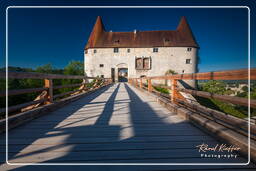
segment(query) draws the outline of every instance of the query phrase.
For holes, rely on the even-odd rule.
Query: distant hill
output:
[[[27,68],[17,67],[9,66],[8,69],[9,72],[40,72],[40,70],[33,69],[31,68]],[[59,69],[51,68],[51,73],[56,74],[62,74],[64,73],[64,69]],[[1,69],[0,67],[0,72],[4,72],[6,71],[6,67],[2,67]],[[44,73],[43,71],[42,73]]]
[[[8,69],[8,71],[25,72],[36,72],[31,68],[25,68],[17,67],[9,66]],[[0,68],[1,73],[2,72],[5,72],[6,71],[6,67],[2,67],[4,68]]]

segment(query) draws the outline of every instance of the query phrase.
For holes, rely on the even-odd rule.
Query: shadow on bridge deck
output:
[[[220,143],[176,115],[170,112],[158,104],[150,97],[146,96],[141,92],[125,83],[120,83],[106,87],[90,95],[68,105],[58,110],[24,125],[9,132],[9,162],[12,163],[246,163],[247,161],[240,157],[236,158],[213,158],[201,157],[196,146],[206,142],[210,147]],[[79,169],[94,170],[98,169],[111,170],[166,170],[204,170],[208,169],[217,170],[231,170],[242,168],[252,169],[253,165],[245,166],[184,166],[94,166],[9,166],[5,165],[1,168],[12,168],[16,170],[46,170],[53,169],[70,170]],[[1,143],[1,153],[5,152]],[[214,153],[217,154],[228,154],[226,153]]]

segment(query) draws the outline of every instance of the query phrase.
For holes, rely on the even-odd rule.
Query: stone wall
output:
[[[130,48],[130,53],[126,52],[128,48],[119,48],[119,53],[114,53],[114,48],[101,48],[89,49],[85,55],[84,53],[85,59],[85,71],[88,76],[94,76],[92,77],[104,75],[105,78],[111,78],[111,68],[115,68],[115,77],[117,74],[118,66],[128,66],[128,77],[139,77],[143,75],[150,76],[155,76],[164,75],[167,70],[171,69],[175,71],[180,74],[183,73],[195,73],[197,68],[197,48],[193,48],[189,52],[186,47],[159,47],[157,52],[153,52],[153,48]],[[151,70],[135,70],[135,57],[151,57]],[[186,59],[191,59],[191,63],[186,65]],[[100,63],[104,65],[104,67],[100,67]],[[193,82],[188,83],[193,86]],[[96,50],[96,53],[93,51]]]

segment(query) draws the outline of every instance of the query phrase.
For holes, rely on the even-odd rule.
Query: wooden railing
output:
[[[46,74],[40,73],[18,72],[9,72],[8,75],[8,79],[44,79],[44,87],[39,88],[19,89],[12,90],[8,90],[8,96],[18,95],[28,93],[40,92],[42,93],[33,100],[35,101],[32,101],[8,107],[8,112],[21,112],[29,110],[37,107],[41,105],[54,103],[54,101],[64,96],[70,95],[74,95],[92,90],[96,88],[99,88],[106,85],[112,83],[111,79],[105,78],[93,77],[89,77],[74,75],[66,75]],[[82,80],[82,83],[74,84],[61,85],[55,86],[53,84],[53,80],[56,79],[77,79]],[[75,88],[75,87],[79,88],[72,91],[66,92],[59,94],[53,95],[53,90],[64,88]],[[4,72],[0,72],[0,79],[6,79],[6,73]],[[93,80],[91,79],[95,80],[94,84],[90,87],[88,87],[89,83],[88,80]],[[0,97],[2,96],[6,96],[6,91],[0,91]],[[6,109],[7,108],[1,108],[0,113],[4,113]]]
[[[170,96],[167,95],[173,103],[177,103],[185,100],[181,93],[182,92],[190,94],[194,96],[198,96],[206,98],[210,98],[217,99],[221,101],[244,106],[248,106],[248,99],[246,98],[223,95],[215,94],[207,92],[199,91],[191,89],[179,88],[177,84],[178,84],[178,81],[183,80],[248,80],[249,78],[249,73],[248,69],[242,69],[240,70],[232,70],[216,72],[199,73],[191,74],[181,74],[177,75],[159,76],[150,77],[134,78],[129,78],[129,83],[130,83],[138,87],[146,89],[150,92],[155,91],[152,86],[156,86],[158,85],[152,84],[153,79],[154,80],[170,80],[171,82],[171,86],[159,86],[160,87],[165,88],[171,90],[171,92]],[[256,69],[251,69],[250,72],[250,80],[256,80]],[[256,100],[251,99],[250,102],[250,107],[255,108],[256,108]]]
[[[190,109],[191,111],[198,112],[206,118],[210,119],[222,124],[229,128],[233,129],[242,134],[247,136],[248,132],[248,125],[247,121],[235,117],[231,115],[224,114],[221,112],[208,108],[197,103],[193,103],[191,100],[184,96],[184,93],[194,96],[198,96],[210,99],[216,99],[221,101],[243,106],[248,106],[248,98],[237,97],[225,95],[215,94],[207,92],[200,91],[193,89],[187,89],[179,87],[178,82],[181,80],[249,80],[256,80],[256,69],[252,69],[249,71],[246,69],[242,69],[240,70],[233,70],[217,72],[198,73],[192,74],[169,75],[167,76],[144,77],[140,78],[129,78],[129,83],[139,88],[146,90],[164,98],[174,104],[180,105]],[[162,86],[154,84],[154,80],[168,80],[171,82],[171,86]],[[164,94],[159,92],[154,89],[154,86],[168,89],[172,93],[168,94]],[[256,140],[256,125],[251,125],[251,131],[253,134],[251,137]],[[256,108],[256,100],[250,98],[250,108]],[[251,122],[255,122],[255,120],[251,120]],[[249,76],[250,72],[250,77]]]

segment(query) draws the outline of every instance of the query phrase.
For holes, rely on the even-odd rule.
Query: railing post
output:
[[[152,92],[152,84],[151,79],[148,79],[148,91],[151,92]]]
[[[142,78],[140,78],[140,88],[142,88]]]
[[[171,88],[172,92],[171,97],[171,102],[175,103],[175,99],[177,98],[177,88],[176,90],[177,84],[177,80],[176,79],[172,79],[171,82]]]
[[[46,104],[54,103],[53,102],[53,86],[52,79],[45,79],[44,82],[44,87],[47,88],[48,88],[46,98],[47,99]]]
[[[88,80],[87,79],[83,79],[82,84],[83,84],[82,87],[82,91],[84,92],[86,88],[86,83],[88,83]]]

